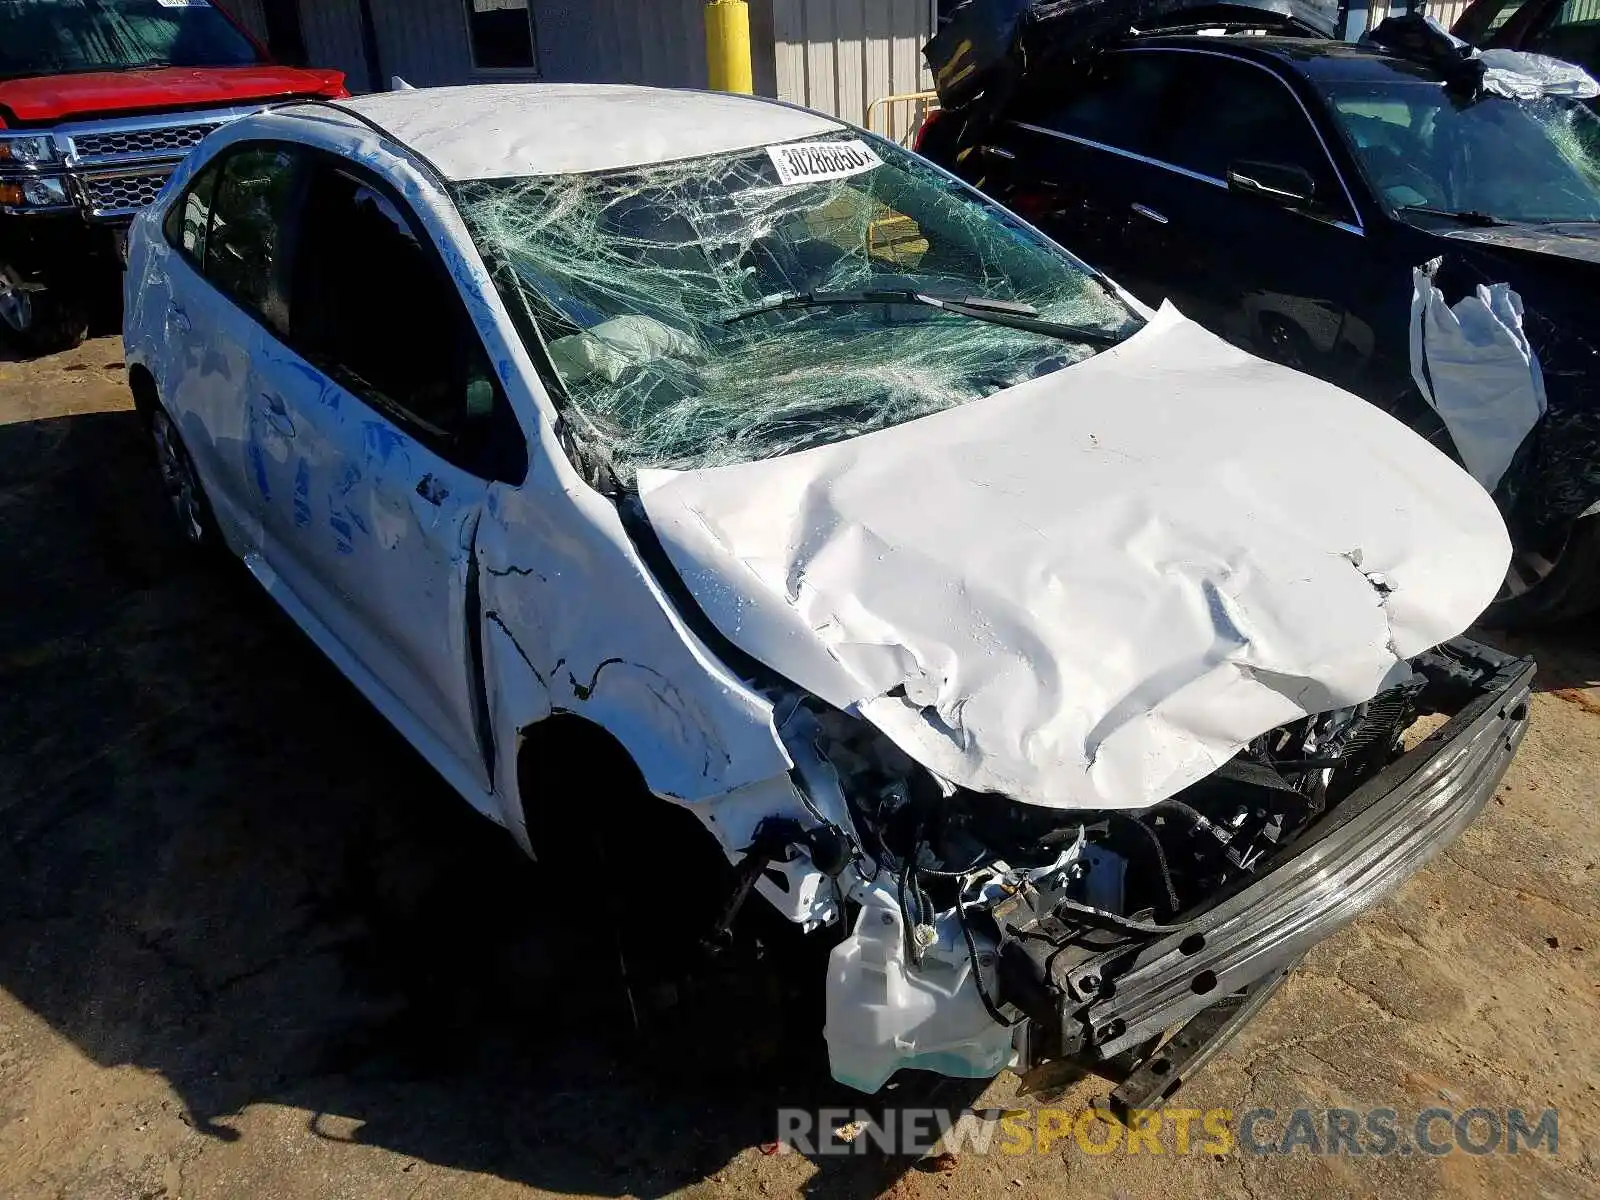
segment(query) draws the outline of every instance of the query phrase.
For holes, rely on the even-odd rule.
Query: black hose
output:
[[[1127,917],[1068,899],[1057,902],[1057,908],[1092,920],[1096,920],[1118,929],[1130,932],[1162,935],[1186,931],[1190,926],[1182,925],[1169,925],[1144,921]]]
[[[968,951],[978,995],[988,1014],[995,1022],[1006,1028],[1013,1027],[1026,1017],[1022,1014],[1015,1018],[1007,1018],[990,995],[983,977],[978,949],[966,917],[964,888],[958,891],[956,907],[958,919]]]
[[[1153,850],[1161,877],[1169,902],[1169,913],[1176,914],[1180,909],[1180,904],[1172,878],[1164,849],[1156,832],[1146,824],[1124,812],[1114,810],[1108,815],[1138,828],[1147,839]]]

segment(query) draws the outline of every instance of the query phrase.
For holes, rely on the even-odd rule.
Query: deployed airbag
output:
[[[1424,268],[1414,271],[1411,353],[1413,376],[1421,392],[1440,414],[1469,472],[1490,492],[1498,486],[1520,446],[1548,408],[1541,367],[1524,331],[1522,299],[1505,283],[1483,286],[1451,307]]]

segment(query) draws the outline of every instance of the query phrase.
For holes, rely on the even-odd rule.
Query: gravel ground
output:
[[[815,1041],[774,1025],[761,1001],[714,989],[638,1041],[605,964],[571,945],[597,914],[541,892],[542,880],[500,833],[467,810],[239,572],[197,566],[170,539],[113,338],[31,364],[0,359],[0,1197],[469,1197],[683,1194],[1225,1196],[1600,1195],[1600,831],[1600,637],[1591,630],[1512,643],[1542,663],[1530,736],[1502,791],[1463,838],[1397,896],[1315,951],[1251,1027],[1179,1097],[1192,1109],[1559,1108],[1558,1153],[1338,1156],[1191,1152],[1085,1154],[1072,1137],[1031,1155],[963,1153],[943,1160],[767,1153],[779,1107],[854,1104],[822,1076]],[[911,1079],[893,1100],[948,1109],[1081,1109],[1107,1090],[1103,1080],[1004,1076],[985,1088]],[[619,880],[624,905],[653,920],[646,881]]]

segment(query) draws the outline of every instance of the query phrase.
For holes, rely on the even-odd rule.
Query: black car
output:
[[[949,91],[958,104],[928,126],[918,149],[1009,205],[1147,303],[1171,299],[1184,313],[1247,349],[1337,382],[1381,406],[1452,452],[1456,441],[1414,382],[1411,347],[1414,269],[1431,263],[1433,284],[1453,302],[1482,284],[1509,283],[1526,306],[1525,331],[1542,367],[1548,406],[1493,489],[1518,547],[1512,570],[1491,615],[1506,624],[1561,620],[1600,607],[1600,387],[1595,381],[1600,242],[1600,124],[1584,106],[1554,99],[1523,104],[1489,94],[1463,95],[1449,70],[1378,48],[1307,36],[1303,23],[1233,5],[1212,26],[1191,18],[1187,32],[1160,31],[1044,54],[1048,23],[1024,31],[1035,43],[1005,55],[1006,71],[981,63]],[[951,70],[931,45],[937,78],[954,79],[965,69]]]

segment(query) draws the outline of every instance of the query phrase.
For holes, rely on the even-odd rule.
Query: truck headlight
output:
[[[0,179],[0,205],[13,208],[46,208],[67,206],[72,202],[64,179],[56,176],[39,176],[7,179]]]
[[[12,135],[0,137],[0,164],[14,164],[31,166],[56,162],[56,150],[53,138],[49,135]]]

